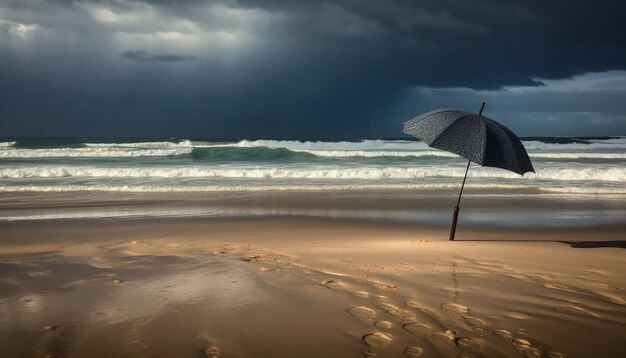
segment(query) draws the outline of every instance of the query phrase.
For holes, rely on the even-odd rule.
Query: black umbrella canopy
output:
[[[503,168],[522,175],[527,172],[535,172],[532,164],[524,147],[518,137],[510,130],[504,126],[480,114],[452,109],[438,109],[419,116],[405,123],[403,132],[414,136],[422,140],[429,146],[454,153],[482,166]]]

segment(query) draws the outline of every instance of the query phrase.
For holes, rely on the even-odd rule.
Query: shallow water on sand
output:
[[[426,191],[366,190],[314,192],[244,192],[222,193],[149,193],[131,194],[109,193],[0,193],[0,222],[23,221],[94,219],[118,220],[123,219],[167,218],[220,218],[239,217],[248,218],[271,217],[309,217],[369,220],[447,226],[450,222],[452,210],[458,199],[457,189],[433,192]],[[523,191],[502,193],[491,191],[475,191],[465,190],[461,203],[460,226],[537,228],[535,227],[575,227],[620,224],[626,223],[626,202],[621,196],[609,197],[600,197],[593,195],[580,195],[576,197]]]
[[[168,332],[192,341],[186,344],[172,343],[169,348],[183,353],[201,347],[197,337],[186,337],[171,330],[189,330],[199,318],[187,317],[188,323],[181,322],[177,306],[202,305],[201,314],[214,319],[227,319],[244,314],[262,303],[262,289],[252,272],[241,268],[238,262],[227,262],[218,255],[198,257],[156,256],[131,256],[99,258],[65,258],[52,256],[30,260],[3,263],[1,267],[0,332],[4,354],[17,355],[21,352],[34,356],[44,356],[52,351],[61,356],[85,353],[92,355],[102,346],[109,355],[115,352],[126,354],[149,354],[154,347],[146,341],[156,338],[155,345],[168,345],[167,341],[157,342]],[[33,351],[29,344],[37,342]],[[154,328],[155,335],[146,331]],[[161,321],[155,326],[154,320]]]
[[[345,356],[359,352],[360,341],[338,333],[333,323],[314,319],[316,315],[330,315],[329,298],[313,300],[300,290],[319,290],[294,272],[275,273],[276,267],[254,263],[255,259],[231,254],[226,246],[220,251],[207,255],[177,256],[157,256],[149,255],[87,258],[47,255],[33,259],[5,262],[0,265],[0,356],[112,356],[163,356],[194,357],[222,352],[226,356],[261,356],[271,352],[272,356],[292,356],[293,352],[308,352],[313,355]],[[335,303],[347,308],[346,299],[332,298]]]

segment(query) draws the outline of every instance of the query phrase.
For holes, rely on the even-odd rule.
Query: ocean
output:
[[[178,139],[156,140],[36,139],[5,139],[0,144],[0,192],[10,193],[83,192],[114,193],[200,193],[321,192],[380,191],[436,195],[440,191],[453,193],[459,189],[468,161],[453,154],[427,147],[423,142],[408,140],[311,141],[269,140],[209,141]],[[591,215],[593,221],[609,218],[622,223],[625,212],[621,208],[626,198],[626,137],[596,138],[560,138],[528,138],[523,141],[536,171],[522,176],[500,169],[471,165],[463,197],[475,195],[533,199],[551,197],[567,202],[608,203],[611,212],[582,213],[570,220]],[[0,212],[0,219],[14,218],[14,212]]]

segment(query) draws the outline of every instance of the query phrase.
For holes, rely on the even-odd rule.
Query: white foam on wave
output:
[[[458,155],[441,150],[400,151],[377,151],[371,150],[367,151],[353,150],[317,150],[295,149],[288,149],[294,152],[308,153],[316,156],[323,157],[345,158],[356,157],[376,158],[377,157],[434,157],[461,158]],[[528,153],[531,158],[554,159],[626,159],[626,153],[617,153],[561,152],[559,153]]]
[[[385,157],[459,157],[458,155],[448,152],[435,150],[413,151],[358,151],[352,150],[348,151],[330,150],[314,150],[292,149],[290,151],[307,153],[322,157],[346,158],[353,157],[364,157],[368,158]]]
[[[621,138],[616,138],[601,140],[584,140],[584,143],[547,143],[539,141],[523,141],[524,147],[529,151],[536,151],[567,150],[571,151],[576,150],[580,150],[584,151],[602,149],[626,149],[626,137],[619,137]]]
[[[430,184],[363,184],[355,185],[351,184],[343,185],[265,185],[258,186],[232,185],[176,186],[150,185],[0,185],[0,192],[118,192],[141,193],[159,193],[212,192],[257,192],[280,191],[308,191],[312,192],[358,190],[452,190],[456,191],[460,188],[458,183],[432,183]],[[540,192],[570,194],[617,195],[626,195],[626,188],[615,188],[565,187],[544,188],[533,185],[517,185],[486,183],[479,184],[474,183],[464,185],[467,190],[501,190],[519,192]]]
[[[372,150],[398,150],[407,151],[429,149],[425,143],[421,142],[402,140],[365,140],[352,142],[348,141],[333,142],[315,141],[299,141],[277,140],[242,140],[236,143],[228,143],[212,145],[207,145],[207,147],[243,147],[247,148],[254,147],[283,148],[296,151],[315,150],[328,150],[332,151],[353,150],[351,151],[359,150],[363,151]]]
[[[190,147],[179,146],[181,147],[147,149],[149,148],[141,149],[133,147],[97,147],[75,148],[59,148],[37,149],[22,149],[0,150],[0,158],[58,158],[65,157],[69,158],[90,157],[126,157],[171,156],[189,154],[194,149]]]
[[[586,152],[556,152],[554,153],[528,153],[531,158],[539,158],[562,159],[626,159],[626,153],[608,153]]]
[[[178,142],[161,141],[159,142],[139,142],[117,143],[84,143],[83,145],[87,147],[102,148],[177,148],[184,147],[186,148],[194,146],[191,141],[185,139]]]
[[[305,179],[328,180],[358,179],[363,180],[409,179],[444,177],[463,178],[464,170],[459,167],[403,167],[363,166],[356,167],[334,166],[265,167],[251,166],[203,166],[113,167],[43,165],[37,166],[0,167],[0,178],[53,178],[70,177],[93,178],[234,178],[263,179]],[[539,170],[538,173],[528,173],[523,177],[505,170],[484,167],[478,170],[471,170],[468,176],[478,178],[494,178],[527,180],[566,181],[591,181],[626,182],[626,167],[560,168],[548,168]]]
[[[194,148],[218,148],[222,147],[243,148],[251,148],[262,147],[274,149],[279,148],[284,148],[294,152],[307,153],[320,157],[348,158],[353,157],[375,158],[383,157],[458,157],[457,155],[444,151],[431,149],[425,143],[405,140],[366,140],[355,142],[344,141],[340,142],[261,140],[243,140],[236,143],[225,143],[193,142],[189,140],[182,140],[178,142],[169,141],[122,143],[84,143],[82,148],[71,148],[31,149],[13,148],[14,142],[0,142],[0,158],[108,157],[176,156],[191,153]],[[532,141],[524,142],[531,158],[554,159],[626,159],[626,152],[611,153],[606,151],[626,148],[626,138],[616,138],[618,139],[600,140],[586,144],[571,143],[561,144],[555,144]],[[592,152],[600,148],[600,152]]]
[[[626,168],[622,167],[598,167],[592,168],[586,167],[588,168],[548,168],[537,171],[537,173],[529,173],[528,176],[531,179],[535,178],[538,179],[562,181],[600,181],[619,182],[626,183]]]
[[[213,144],[209,142],[204,142],[203,146],[252,147],[284,148],[291,149],[320,150],[419,150],[428,149],[428,146],[424,142],[412,140],[386,140],[377,139],[373,140],[347,141],[330,142],[324,141],[271,140],[244,140],[234,143],[225,143]],[[521,141],[527,149],[544,150],[559,149],[557,150],[580,149],[584,150],[602,148],[626,148],[626,137],[592,140],[584,140],[583,143],[548,143],[536,140]]]
[[[361,157],[373,158],[378,157],[458,157],[458,155],[440,150],[433,150],[424,143],[420,142],[401,140],[365,140],[357,142],[313,142],[266,140],[243,140],[236,143],[204,144],[195,147],[225,147],[252,148],[256,147],[277,148],[284,148],[294,152],[308,153],[320,157],[333,157],[338,158]],[[574,159],[626,159],[626,153],[588,152],[593,149],[618,149],[622,147],[626,148],[626,139],[619,138],[604,141],[600,140],[586,144],[572,143],[556,144],[533,141],[524,142],[526,148],[530,151],[529,156],[533,158]],[[562,152],[568,150],[580,149],[580,152]]]

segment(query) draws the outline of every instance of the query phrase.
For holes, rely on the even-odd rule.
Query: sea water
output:
[[[267,140],[209,141],[181,139],[154,140],[38,139],[5,139],[0,144],[0,192],[72,192],[76,191],[153,193],[200,192],[296,192],[379,190],[424,193],[459,189],[468,161],[456,155],[429,147],[422,142],[411,140],[307,141]],[[501,169],[471,165],[466,184],[466,192],[497,193],[501,196],[526,194],[530,199],[537,195],[551,195],[570,200],[622,202],[626,201],[626,137],[605,138],[527,138],[522,141],[535,168],[535,173],[527,173],[523,176]],[[614,219],[622,216],[621,212],[613,212]]]
[[[422,142],[405,140],[372,140],[331,142],[313,141],[242,140],[235,142],[222,142],[179,140],[145,141],[106,140],[53,140],[49,139],[19,140],[0,142],[0,191],[129,191],[136,192],[262,190],[311,190],[365,188],[432,189],[457,187],[463,177],[467,161],[453,154],[428,147]],[[536,171],[522,176],[505,170],[474,165],[469,168],[467,187],[522,189],[575,194],[626,194],[626,137],[605,139],[547,138],[523,141]]]

